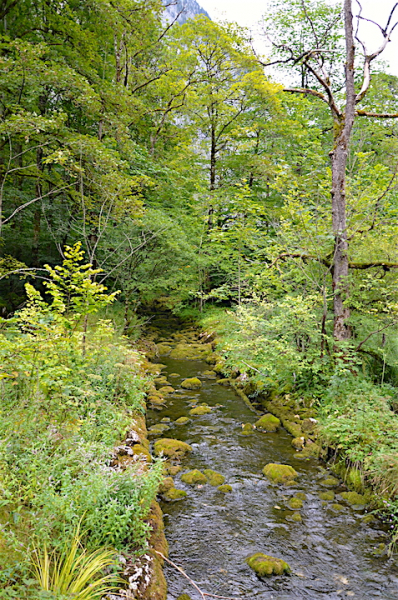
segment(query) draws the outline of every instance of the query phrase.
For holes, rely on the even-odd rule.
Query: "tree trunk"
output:
[[[344,13],[346,48],[346,64],[345,68],[346,98],[345,113],[339,117],[335,116],[334,121],[334,147],[331,153],[332,171],[332,218],[334,241],[333,286],[334,302],[334,338],[337,342],[347,340],[352,336],[348,320],[350,316],[350,310],[346,303],[349,297],[349,259],[348,255],[349,247],[347,236],[346,207],[346,172],[349,144],[355,117],[355,105],[356,99],[354,83],[354,66],[355,50],[353,34],[353,19],[351,5],[351,0],[344,0]]]

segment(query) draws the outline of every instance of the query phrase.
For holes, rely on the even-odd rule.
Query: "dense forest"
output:
[[[180,25],[178,11],[167,21],[161,0],[5,0],[0,3],[1,67],[0,138],[0,337],[0,598],[36,599],[73,597],[82,600],[97,598],[116,578],[109,572],[93,592],[39,586],[30,566],[43,575],[46,553],[83,538],[87,560],[97,560],[97,573],[114,562],[106,547],[142,552],[150,527],[145,521],[162,475],[158,459],[144,472],[105,470],[108,457],[136,414],[143,415],[148,374],[144,372],[141,355],[130,345],[141,336],[148,312],[160,307],[216,333],[224,372],[250,380],[249,397],[286,397],[301,405],[316,407],[323,446],[334,449],[366,485],[372,486],[387,506],[393,528],[398,526],[398,247],[398,77],[388,74],[379,59],[387,43],[398,44],[397,9],[380,28],[381,48],[367,48],[355,28],[350,0],[331,5],[325,0],[275,0],[264,18],[264,33],[273,40],[271,57],[255,54],[249,32],[234,23],[215,23],[202,13]]]

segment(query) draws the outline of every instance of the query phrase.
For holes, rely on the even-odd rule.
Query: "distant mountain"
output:
[[[165,13],[167,21],[171,21],[175,19],[179,13],[183,10],[182,14],[178,17],[178,21],[181,25],[187,20],[194,17],[199,14],[203,14],[209,18],[211,18],[206,11],[200,6],[196,0],[177,0],[174,5],[173,0],[162,0],[167,7]]]

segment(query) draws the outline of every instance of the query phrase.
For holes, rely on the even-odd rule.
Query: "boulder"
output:
[[[187,417],[183,417],[185,416],[178,418],[175,422],[175,424],[180,425],[184,425],[190,421],[191,420]]]
[[[225,483],[225,477],[221,474],[211,469],[204,469],[203,472],[207,479],[209,484],[212,486],[217,487]]]
[[[292,497],[288,502],[289,507],[294,510],[298,510],[302,508],[303,506],[303,502],[301,499],[296,497]]]
[[[261,431],[270,432],[275,432],[280,426],[280,419],[269,413],[262,416],[255,424],[256,428]]]
[[[207,483],[207,479],[206,475],[199,470],[197,469],[196,469],[189,472],[185,473],[181,476],[181,481],[190,485],[203,484]]]
[[[225,484],[223,485],[219,485],[217,489],[221,492],[224,493],[228,493],[232,492],[233,489],[231,485]]]
[[[349,504],[353,506],[364,506],[368,503],[366,497],[354,491],[349,491],[351,492],[344,492],[339,495]]]
[[[256,553],[246,559],[247,564],[261,577],[269,577],[275,575],[289,574],[291,570],[288,564],[284,561],[280,559],[267,555],[260,553]]]
[[[167,395],[171,394],[175,392],[175,390],[173,387],[169,386],[164,386],[159,389],[159,392],[163,395]]]
[[[209,406],[205,406],[201,405],[190,410],[190,415],[197,416],[208,414],[212,412],[212,410]]]
[[[294,468],[288,465],[269,463],[263,468],[263,473],[271,482],[280,484],[281,483],[286,483],[293,482],[298,475]]]
[[[171,488],[166,492],[162,495],[163,500],[170,502],[172,501],[176,501],[184,499],[187,495],[187,492],[183,491],[174,487],[172,488]]]
[[[181,387],[185,389],[192,390],[199,389],[203,386],[202,385],[201,381],[196,377],[192,377],[194,378],[189,378],[184,380],[181,384]]]
[[[154,449],[156,456],[163,455],[169,458],[181,458],[188,453],[192,451],[192,447],[188,444],[179,440],[167,438],[163,438],[156,441],[154,445]]]

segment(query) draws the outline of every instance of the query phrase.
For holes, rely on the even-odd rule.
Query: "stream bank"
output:
[[[215,358],[211,344],[206,338],[199,338],[194,328],[181,329],[177,323],[161,316],[152,322],[152,339],[158,343],[148,350],[161,369],[146,415],[151,440],[176,439],[193,448],[182,460],[169,465],[173,489],[183,491],[180,500],[171,500],[164,491],[162,505],[171,559],[183,568],[205,592],[231,597],[288,600],[328,598],[377,598],[397,600],[398,571],[395,559],[387,557],[386,546],[388,535],[385,529],[367,513],[366,505],[349,494],[346,484],[324,468],[317,459],[296,451],[292,444],[292,438],[282,426],[274,434],[252,429],[260,416],[234,390],[228,381],[218,378],[211,366]],[[257,551],[284,559],[291,567],[293,575],[259,579],[244,560]],[[267,463],[290,464],[298,473],[297,481],[288,487],[271,484],[261,472]],[[186,592],[193,599],[200,598],[186,580],[173,568],[166,566],[165,571],[169,589],[168,600],[174,600]],[[224,491],[209,483],[209,469],[224,477]],[[184,380],[198,378],[200,386],[189,390],[184,385]],[[312,434],[308,433],[303,446],[307,446]],[[301,421],[312,419],[307,413]]]

